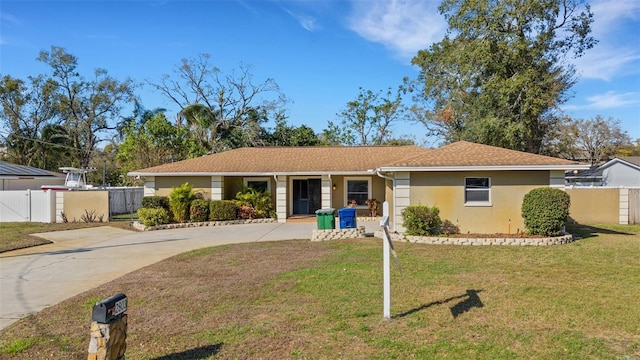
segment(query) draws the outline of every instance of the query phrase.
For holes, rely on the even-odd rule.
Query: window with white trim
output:
[[[465,179],[465,205],[491,205],[491,179],[487,177],[469,177]]]
[[[257,177],[255,178],[244,178],[243,181],[245,186],[248,187],[252,188],[261,192],[268,191],[270,191],[270,179],[267,177]]]
[[[344,204],[349,205],[354,199],[357,206],[367,206],[365,201],[371,197],[371,179],[367,177],[363,177],[359,178],[345,178],[345,188],[346,190],[345,194],[346,198]]]

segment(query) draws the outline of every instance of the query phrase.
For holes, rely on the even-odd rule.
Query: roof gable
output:
[[[612,166],[618,163],[628,166],[635,169],[640,170],[640,157],[619,157],[621,158],[616,157],[609,161],[599,167],[599,169],[603,170]]]

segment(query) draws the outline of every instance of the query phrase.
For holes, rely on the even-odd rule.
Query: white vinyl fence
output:
[[[13,191],[0,191],[0,222],[31,222],[56,223],[56,191],[30,190],[15,190]],[[109,212],[110,216],[120,214],[134,214],[141,206],[144,188],[140,187],[132,188],[119,187],[114,187],[105,189],[109,191]],[[64,197],[59,197],[59,209],[63,209]]]
[[[14,191],[0,191],[0,222],[34,222],[51,223],[55,222],[55,192],[51,191],[33,190],[16,190]]]

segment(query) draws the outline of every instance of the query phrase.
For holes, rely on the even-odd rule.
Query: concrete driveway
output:
[[[143,232],[135,232],[106,226],[102,227],[36,234],[55,243],[46,245],[13,251],[0,254],[0,330],[21,318],[138,269],[183,252],[205,247],[236,243],[301,239],[310,239],[316,223],[280,223],[254,224],[191,228]],[[373,232],[378,225],[373,222],[359,225],[365,226],[368,232]]]

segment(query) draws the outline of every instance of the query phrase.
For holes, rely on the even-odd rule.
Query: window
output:
[[[348,179],[345,179],[346,185],[346,205],[348,205],[351,201],[355,200],[357,206],[366,206],[366,200],[370,198],[371,191],[370,180],[369,178],[352,178]]]
[[[490,205],[490,193],[491,183],[490,178],[482,177],[465,178],[465,205]]]
[[[244,181],[244,186],[249,187],[261,192],[268,191],[270,190],[270,183],[269,178],[245,178]]]

